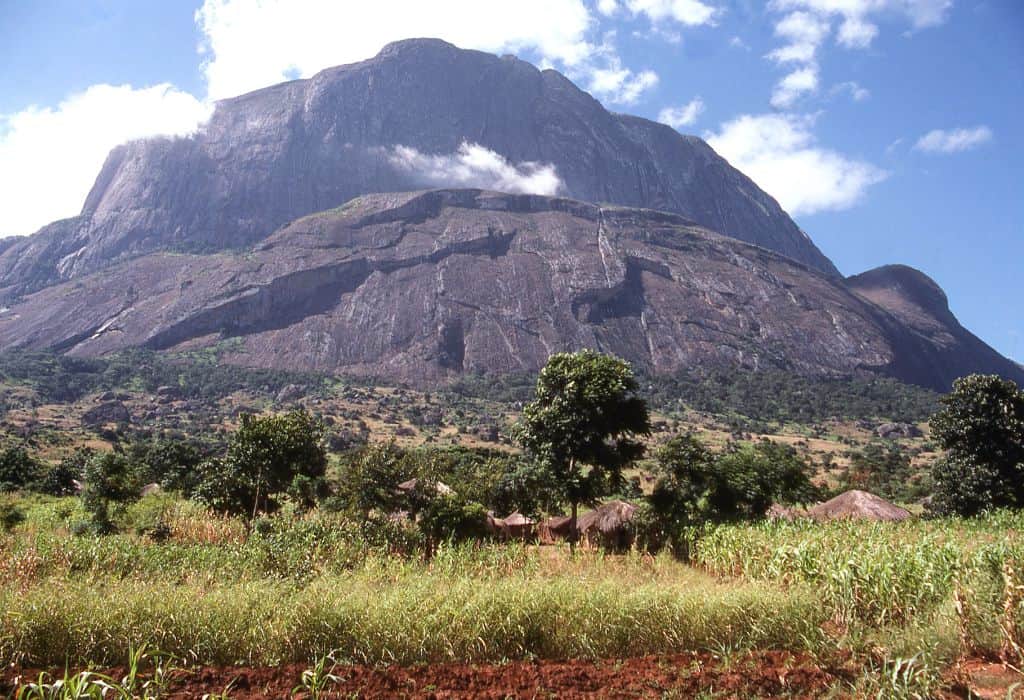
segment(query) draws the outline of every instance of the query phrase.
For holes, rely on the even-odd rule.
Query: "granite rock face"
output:
[[[131,346],[176,350],[220,344],[231,361],[254,366],[350,372],[432,385],[463,372],[497,373],[539,370],[551,352],[589,347],[616,354],[656,374],[686,367],[777,367],[815,376],[877,371],[944,389],[955,376],[988,367],[944,340],[963,331],[952,317],[939,318],[936,297],[903,288],[894,298],[909,300],[905,309],[879,294],[891,286],[884,275],[856,278],[851,284],[774,252],[712,232],[679,215],[649,210],[595,205],[565,198],[501,194],[476,189],[365,195],[340,208],[297,219],[244,253],[145,255],[31,294],[0,314],[0,348],[47,348],[79,355],[99,355]],[[1020,381],[1024,374],[1006,360],[995,369]]]
[[[442,41],[422,39],[392,43],[368,61],[326,70],[309,79],[289,82],[219,102],[209,124],[192,137],[131,142],[111,151],[78,217],[55,223],[0,250],[0,301],[99,270],[113,262],[160,251],[213,252],[248,247],[300,216],[338,206],[361,194],[439,187],[438,173],[396,165],[396,149],[402,145],[428,157],[455,154],[463,143],[478,144],[515,163],[552,164],[563,186],[559,194],[587,201],[660,209],[680,214],[714,231],[773,250],[837,277],[835,268],[769,195],[715,153],[703,140],[644,119],[611,113],[558,72],[538,69],[518,59],[459,49]]]

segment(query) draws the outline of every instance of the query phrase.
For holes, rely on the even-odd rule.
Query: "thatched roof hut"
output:
[[[629,548],[633,540],[633,533],[630,525],[637,506],[621,500],[614,500],[603,504],[592,511],[586,513],[578,518],[577,528],[583,539],[590,544],[603,546],[607,548],[620,550]]]
[[[536,523],[531,518],[527,517],[516,511],[504,518],[503,520],[508,532],[508,536],[512,538],[526,540],[532,539],[535,534],[534,528]]]
[[[401,493],[408,494],[416,490],[418,482],[418,478],[413,478],[397,485],[396,490]],[[442,496],[448,495],[454,493],[453,489],[440,481],[436,481],[435,486],[437,495]]]
[[[571,518],[567,516],[554,516],[541,521],[537,528],[540,542],[544,544],[552,544],[559,540],[567,540],[570,534],[570,524]]]
[[[859,490],[849,490],[830,500],[812,507],[807,512],[808,516],[818,520],[851,519],[864,519],[878,521],[901,521],[911,517],[909,512],[873,494]]]

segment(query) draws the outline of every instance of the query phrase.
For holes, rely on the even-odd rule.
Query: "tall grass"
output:
[[[410,663],[443,660],[494,661],[506,659],[622,656],[678,650],[762,647],[800,648],[825,618],[815,596],[804,590],[784,591],[760,584],[722,584],[676,565],[674,570],[652,571],[637,559],[600,572],[601,559],[573,563],[565,572],[552,574],[496,556],[491,567],[476,564],[477,553],[462,550],[437,567],[376,561],[348,574],[325,574],[307,583],[271,579],[209,584],[176,584],[135,578],[99,581],[47,579],[24,590],[0,593],[0,656],[4,661],[44,665],[117,662],[129,642],[146,643],[193,662],[264,664],[309,660],[335,649],[335,656],[357,661]]]

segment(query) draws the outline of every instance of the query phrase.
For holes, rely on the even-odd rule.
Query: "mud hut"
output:
[[[901,521],[911,517],[909,512],[871,493],[859,490],[849,490],[830,500],[812,507],[807,511],[807,515],[817,520],[856,519],[862,519],[878,521]]]
[[[567,516],[554,516],[541,521],[537,529],[539,540],[542,544],[552,544],[560,540],[567,540],[570,534],[570,522],[571,518]]]
[[[509,536],[509,530],[504,519],[498,518],[491,512],[487,512],[486,528],[489,535],[494,538],[500,540],[506,540]]]
[[[535,535],[535,521],[529,518],[516,511],[509,515],[503,519],[509,538],[527,541],[534,539]]]
[[[621,551],[629,548],[633,541],[633,532],[631,522],[636,509],[635,505],[619,500],[612,500],[579,517],[577,527],[582,540],[593,546],[602,546],[608,549]]]

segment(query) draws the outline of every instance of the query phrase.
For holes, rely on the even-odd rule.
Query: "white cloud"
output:
[[[856,102],[864,101],[870,97],[870,91],[863,87],[855,81],[847,81],[835,85],[830,89],[829,94],[833,96],[846,93]]]
[[[914,146],[915,150],[932,153],[953,153],[969,150],[977,147],[992,140],[993,134],[990,128],[985,125],[972,128],[960,128],[948,130],[936,129],[929,132],[920,138]]]
[[[194,131],[208,116],[208,107],[191,95],[166,84],[137,89],[129,85],[115,86],[100,83],[71,96],[54,108],[29,107],[14,114],[0,115],[0,189],[4,202],[0,210],[0,234],[27,234],[56,219],[78,215],[86,195],[110,150],[125,141],[159,135],[183,135]]]
[[[420,184],[433,187],[474,187],[505,192],[556,195],[564,188],[554,165],[531,162],[512,164],[501,155],[476,143],[464,142],[455,153],[439,155],[425,154],[412,147],[395,146],[387,156],[393,166],[411,175]]]
[[[771,97],[771,104],[778,109],[787,109],[793,106],[800,97],[806,93],[816,91],[818,84],[817,66],[808,66],[796,70],[784,77],[777,85]]]
[[[388,42],[411,37],[439,37],[462,48],[477,49],[495,53],[529,53],[544,67],[555,67],[588,87],[597,97],[612,103],[630,104],[658,82],[654,71],[625,68],[612,42],[613,33],[607,33],[599,44],[591,39],[599,24],[598,15],[614,15],[622,9],[616,0],[599,0],[595,8],[580,0],[521,0],[515,3],[484,3],[473,0],[434,0],[428,3],[411,3],[404,0],[382,0],[358,5],[305,0],[206,0],[195,16],[204,37],[203,52],[206,58],[203,68],[211,98],[225,98],[296,77],[308,77],[325,68],[363,60],[376,54]],[[670,3],[628,0],[629,11],[675,18],[690,25],[699,19],[703,5],[695,0],[677,0]]]
[[[295,74],[305,78],[326,67],[358,61],[373,56],[390,41],[412,37],[439,37],[462,47],[498,53],[534,51],[545,60],[570,68],[584,63],[595,49],[587,39],[595,20],[582,0],[520,0],[515,3],[486,3],[473,0],[434,0],[430,2],[408,2],[404,0],[378,0],[368,3],[323,2],[315,0],[206,0],[195,16],[203,35],[206,59],[204,70],[212,98],[228,97],[282,81]]]
[[[719,132],[705,135],[710,145],[733,165],[749,176],[776,199],[791,215],[804,215],[822,211],[846,209],[856,203],[870,186],[886,179],[886,172],[869,163],[848,158],[842,154],[816,146],[812,131],[813,117],[778,114],[743,115],[722,125]]]
[[[811,13],[803,12],[794,12],[787,15],[775,25],[775,34],[789,42],[784,46],[774,50],[768,54],[769,58],[780,63],[797,62],[804,63],[813,61],[818,47],[828,35],[830,30],[830,25],[828,21]]]
[[[643,93],[657,85],[659,81],[657,74],[649,70],[643,70],[638,73],[624,67],[619,59],[613,56],[609,60],[607,67],[591,69],[588,90],[598,97],[612,103],[623,104],[634,104]]]
[[[695,26],[713,23],[718,11],[712,6],[698,0],[625,0],[625,5],[633,15],[645,15],[653,24],[670,20],[689,26]]]
[[[782,64],[794,63],[802,66],[803,71],[792,72],[782,79],[774,91],[771,102],[776,108],[789,108],[801,94],[816,90],[817,69],[817,56],[831,33],[832,22],[839,21],[835,39],[837,44],[848,49],[867,49],[879,34],[879,26],[872,18],[898,16],[908,19],[915,30],[944,23],[952,6],[952,0],[769,0],[768,9],[785,15],[776,23],[775,34],[786,42],[766,55],[772,61]]]
[[[698,96],[685,105],[677,107],[667,107],[662,109],[658,114],[657,121],[668,125],[676,129],[694,124],[704,111],[705,107],[703,100]]]

